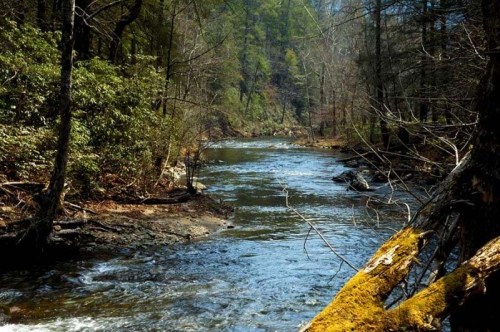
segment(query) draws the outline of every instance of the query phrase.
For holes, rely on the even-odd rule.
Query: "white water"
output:
[[[225,161],[204,169],[199,180],[209,186],[209,190],[235,205],[234,229],[224,231],[205,240],[186,245],[156,248],[87,260],[66,262],[25,271],[12,271],[1,276],[0,300],[8,306],[18,306],[25,318],[0,327],[0,331],[273,331],[295,331],[323,308],[354,272],[336,258],[314,233],[305,241],[309,228],[304,221],[287,211],[280,182],[286,185],[290,194],[290,203],[319,227],[337,251],[358,267],[362,266],[383,241],[392,234],[388,227],[397,228],[401,225],[391,219],[405,220],[404,213],[380,209],[380,228],[375,230],[378,221],[366,217],[365,198],[330,180],[333,175],[345,169],[335,161],[336,155],[330,151],[297,148],[281,140],[254,140],[250,141],[230,141],[214,145],[210,152],[210,158]]]

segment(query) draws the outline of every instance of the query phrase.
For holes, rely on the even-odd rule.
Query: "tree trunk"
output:
[[[68,159],[71,124],[71,95],[73,59],[72,54],[74,41],[73,36],[74,20],[75,0],[63,0],[62,5],[62,36],[61,43],[62,47],[61,64],[61,78],[60,87],[61,91],[60,104],[60,111],[61,121],[59,129],[57,152],[54,164],[54,170],[48,187],[42,199],[40,210],[32,224],[21,239],[20,243],[29,246],[35,246],[39,251],[43,249],[52,230],[53,221],[55,217],[57,207],[60,201],[64,186]]]
[[[165,85],[163,95],[163,115],[166,116],[168,111],[168,105],[167,107],[170,82],[172,75],[173,64],[172,53],[174,34],[175,22],[177,15],[177,1],[174,1],[170,20],[170,26],[168,46],[167,52],[165,80]]]
[[[422,14],[421,41],[422,47],[420,61],[421,59],[420,68],[420,93],[419,91],[420,99],[420,115],[419,113],[420,122],[427,122],[428,116],[428,105],[426,100],[427,96],[427,70],[426,66],[427,58],[426,54],[427,42],[427,0],[422,0]]]
[[[436,74],[436,44],[438,39],[436,37],[436,19],[435,4],[435,0],[431,0],[430,4],[429,21],[429,29],[430,27],[429,36],[429,45],[428,50],[430,58],[429,62],[430,66],[429,75],[429,85],[427,89],[430,96],[435,96],[436,92],[436,83],[437,79]],[[432,122],[437,124],[438,120],[437,106],[433,103],[430,103],[429,108],[431,112],[432,116]]]
[[[442,58],[444,62],[441,66],[440,78],[441,82],[446,83],[450,80],[450,75],[448,65],[448,43],[447,20],[448,0],[440,0],[440,11],[441,9],[440,18],[440,30],[441,48]],[[450,102],[446,101],[444,103],[444,113],[446,124],[449,125],[453,124]],[[446,98],[446,95],[440,96]]]
[[[283,101],[282,110],[281,120],[280,123],[283,124],[284,124],[286,109],[287,102],[285,98]]]
[[[411,225],[396,234],[383,245],[363,270],[359,271],[340,291],[330,305],[321,312],[304,330],[310,331],[429,331],[439,329],[441,321],[452,313],[452,331],[498,331],[498,307],[490,303],[497,303],[500,293],[500,174],[500,90],[500,2],[493,0],[483,0],[482,5],[489,60],[486,72],[478,88],[476,108],[480,118],[477,129],[473,149],[440,185],[434,194],[413,219]],[[434,276],[429,287],[401,302],[396,308],[388,310],[384,308],[385,301],[392,290],[406,279],[415,261],[424,244],[439,243],[428,264],[420,264],[423,268],[435,263],[436,269],[431,271]],[[457,242],[459,251],[459,267],[447,275],[436,268],[444,266]],[[438,238],[429,241],[430,236]]]
[[[13,15],[13,19],[16,23],[19,29],[23,25],[25,21],[26,11],[26,7],[25,0],[18,0],[17,3],[16,9],[12,12],[14,16]]]
[[[52,10],[50,20],[51,27],[50,25],[51,32],[52,31],[56,30],[57,26],[58,18],[58,14],[60,10],[61,12],[61,1],[63,0],[53,0],[52,3]]]
[[[249,78],[248,59],[249,40],[250,26],[250,1],[246,0],[244,4],[245,12],[244,31],[242,52],[241,65],[241,72],[242,78],[240,82],[239,88],[239,92],[240,102],[243,103],[244,95],[248,92],[247,83]]]
[[[113,32],[112,39],[109,48],[109,58],[115,65],[119,59],[117,58],[118,52],[118,47],[120,44],[123,33],[126,27],[132,23],[139,15],[142,8],[143,0],[135,0],[133,7],[129,11],[128,15],[122,15],[121,19],[117,23]]]
[[[389,144],[389,133],[387,123],[385,119],[385,114],[383,102],[383,92],[382,69],[381,44],[381,13],[382,9],[381,0],[377,0],[376,3],[375,15],[376,27],[376,94],[376,106],[379,118],[382,141],[384,148],[388,148]]]
[[[334,89],[332,92],[332,137],[336,137],[337,135],[337,110],[336,106],[337,102],[337,97],[336,92]]]
[[[48,31],[47,13],[46,0],[38,0],[37,3],[37,25],[41,31],[45,32]]]
[[[462,262],[468,259],[486,242],[500,234],[500,158],[498,148],[500,144],[500,131],[498,127],[500,117],[500,2],[493,0],[483,0],[482,4],[484,25],[484,29],[486,33],[487,49],[489,60],[485,74],[479,86],[476,109],[479,113],[478,133],[471,155],[471,161],[469,169],[463,178],[470,190],[465,198],[474,204],[474,209],[461,214],[460,229],[459,261]],[[494,306],[488,305],[488,301],[497,301],[500,295],[500,290],[498,284],[499,279],[497,276],[496,283],[490,281],[488,291],[484,296],[479,297],[472,303],[463,307],[456,315],[452,315],[452,325],[454,331],[492,331],[498,329],[498,312]]]
[[[309,85],[308,74],[305,62],[303,62],[303,67],[305,79],[306,99],[306,109],[308,116],[308,120],[311,134],[311,138],[314,143],[315,140],[315,136],[313,124],[312,119],[311,100],[310,101]]]
[[[75,39],[75,50],[77,54],[78,60],[91,60],[91,30],[89,26],[89,22],[87,22],[85,18],[87,15],[91,15],[91,8],[92,0],[76,0],[76,6],[86,13],[82,15],[77,15],[75,18],[75,25],[74,29]]]
[[[156,38],[156,44],[154,45],[156,49],[157,54],[156,65],[157,69],[161,68],[163,64],[163,39],[164,29],[163,27],[165,19],[165,0],[160,0],[159,3],[158,21],[159,31],[158,35],[154,38]],[[152,49],[150,54],[154,54]]]

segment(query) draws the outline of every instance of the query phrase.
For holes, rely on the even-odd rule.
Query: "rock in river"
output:
[[[344,172],[339,175],[333,177],[332,180],[336,182],[346,182],[349,186],[349,188],[359,191],[369,191],[370,187],[368,183],[360,172],[350,170]]]

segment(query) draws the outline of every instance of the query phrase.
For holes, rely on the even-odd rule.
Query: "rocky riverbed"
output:
[[[97,212],[97,215],[90,215],[84,211],[78,214],[78,220],[86,220],[82,227],[82,231],[89,235],[94,240],[83,243],[82,251],[97,251],[121,249],[133,249],[147,246],[171,244],[181,241],[192,241],[231,226],[226,219],[232,208],[205,196],[201,196],[185,203],[162,205],[144,205],[118,204],[114,202],[101,202],[88,205],[88,209]]]
[[[200,194],[180,203],[160,204],[124,204],[111,201],[88,202],[78,207],[78,212],[71,212],[64,216],[60,216],[54,222],[53,231],[49,239],[49,243],[45,257],[52,259],[57,259],[61,256],[67,256],[71,257],[77,254],[116,252],[160,245],[169,245],[182,241],[186,242],[193,241],[223,229],[233,227],[228,223],[227,218],[232,212],[232,207],[221,201],[217,201],[208,196]],[[0,236],[6,241],[11,237],[12,246],[15,250],[15,240],[26,226],[27,220],[15,206],[5,206],[0,206]],[[11,262],[4,256],[7,264],[19,262],[13,252]]]

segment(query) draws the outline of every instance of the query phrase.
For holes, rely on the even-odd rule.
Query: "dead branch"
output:
[[[86,212],[90,213],[94,215],[98,215],[98,213],[90,209],[85,208],[78,205],[72,203],[66,202],[65,205],[66,206],[73,209],[78,210],[85,212]]]
[[[0,188],[3,187],[8,187],[12,189],[22,190],[27,191],[33,191],[37,192],[41,191],[45,188],[46,184],[45,183],[33,182],[5,182],[0,184]]]
[[[329,248],[334,254],[336,256],[343,262],[344,262],[355,271],[359,271],[359,269],[357,268],[344,257],[336,251],[326,238],[323,235],[319,229],[310,221],[306,218],[297,210],[290,205],[288,199],[288,191],[286,185],[277,180],[281,184],[282,190],[285,195],[285,205],[289,210],[295,214],[309,225]]]
[[[191,199],[191,195],[188,193],[173,197],[149,197],[144,199],[139,202],[139,204],[174,204],[187,202]]]

